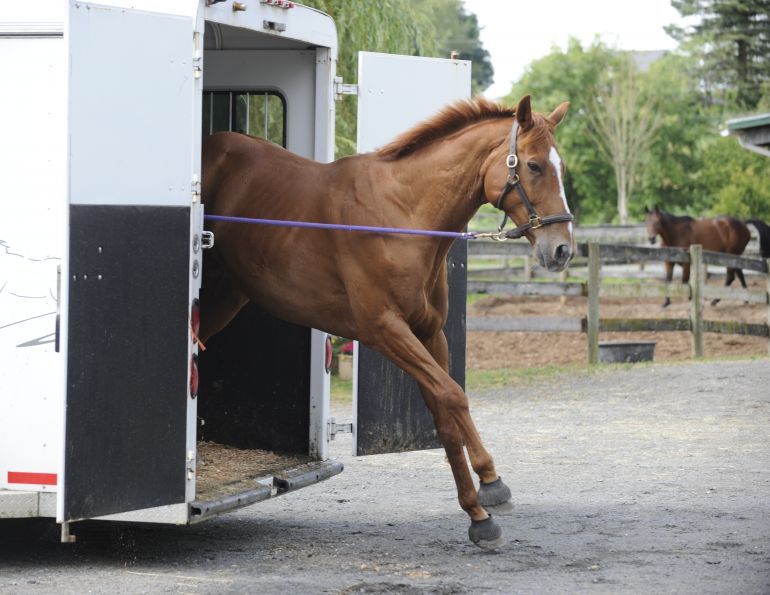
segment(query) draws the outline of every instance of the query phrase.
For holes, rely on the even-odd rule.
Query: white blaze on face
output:
[[[564,207],[566,213],[570,213],[570,211],[567,202],[562,176],[562,161],[555,147],[551,146],[549,154],[549,160],[555,169],[559,187],[560,197],[562,198]],[[568,222],[568,229],[571,236],[573,231],[573,226],[572,222]]]

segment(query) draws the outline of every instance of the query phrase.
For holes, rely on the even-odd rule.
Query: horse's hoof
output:
[[[671,303],[670,299],[666,298],[661,307],[664,308],[668,307]]]
[[[469,537],[472,542],[479,547],[486,550],[494,550],[503,545],[505,542],[502,536],[502,532],[499,526],[490,515],[487,519],[476,521],[472,521],[468,531]]]
[[[478,493],[479,503],[485,508],[499,506],[509,502],[511,498],[511,491],[502,481],[500,477],[494,481],[489,483],[480,482]]]
[[[489,505],[484,508],[488,511],[487,512],[495,514],[497,516],[503,516],[512,515],[514,511],[514,507],[512,502],[508,501],[502,503],[498,505]]]

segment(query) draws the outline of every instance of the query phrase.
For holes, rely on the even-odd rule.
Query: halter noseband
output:
[[[539,217],[527,196],[516,170],[518,166],[518,158],[516,149],[519,126],[518,121],[515,117],[511,132],[510,150],[506,160],[509,172],[506,182],[497,199],[495,206],[504,212],[504,217],[498,228],[498,232],[502,233],[509,216],[502,208],[503,201],[509,192],[514,188],[518,191],[519,197],[529,213],[529,221],[505,233],[504,239],[515,239],[523,237],[530,230],[537,229],[545,225],[562,222],[574,222],[574,216],[569,213]]]

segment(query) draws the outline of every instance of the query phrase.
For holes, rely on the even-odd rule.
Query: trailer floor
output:
[[[236,494],[254,488],[256,480],[274,475],[274,474],[316,460],[308,455],[277,453],[270,451],[254,449],[241,449],[212,442],[200,441],[197,446],[196,496],[197,500],[215,500],[224,496]]]

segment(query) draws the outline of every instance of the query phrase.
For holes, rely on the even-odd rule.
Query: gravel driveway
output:
[[[0,593],[8,593],[524,593],[770,593],[770,362],[766,360],[672,364],[600,369],[575,376],[556,376],[515,387],[471,394],[473,415],[501,473],[514,492],[514,513],[499,519],[508,542],[498,553],[486,553],[468,543],[466,518],[457,505],[452,478],[441,451],[352,458],[349,439],[334,442],[335,457],[344,461],[347,470],[327,482],[190,527],[163,527],[85,523],[74,527],[79,543],[61,546],[51,523],[0,522]]]

